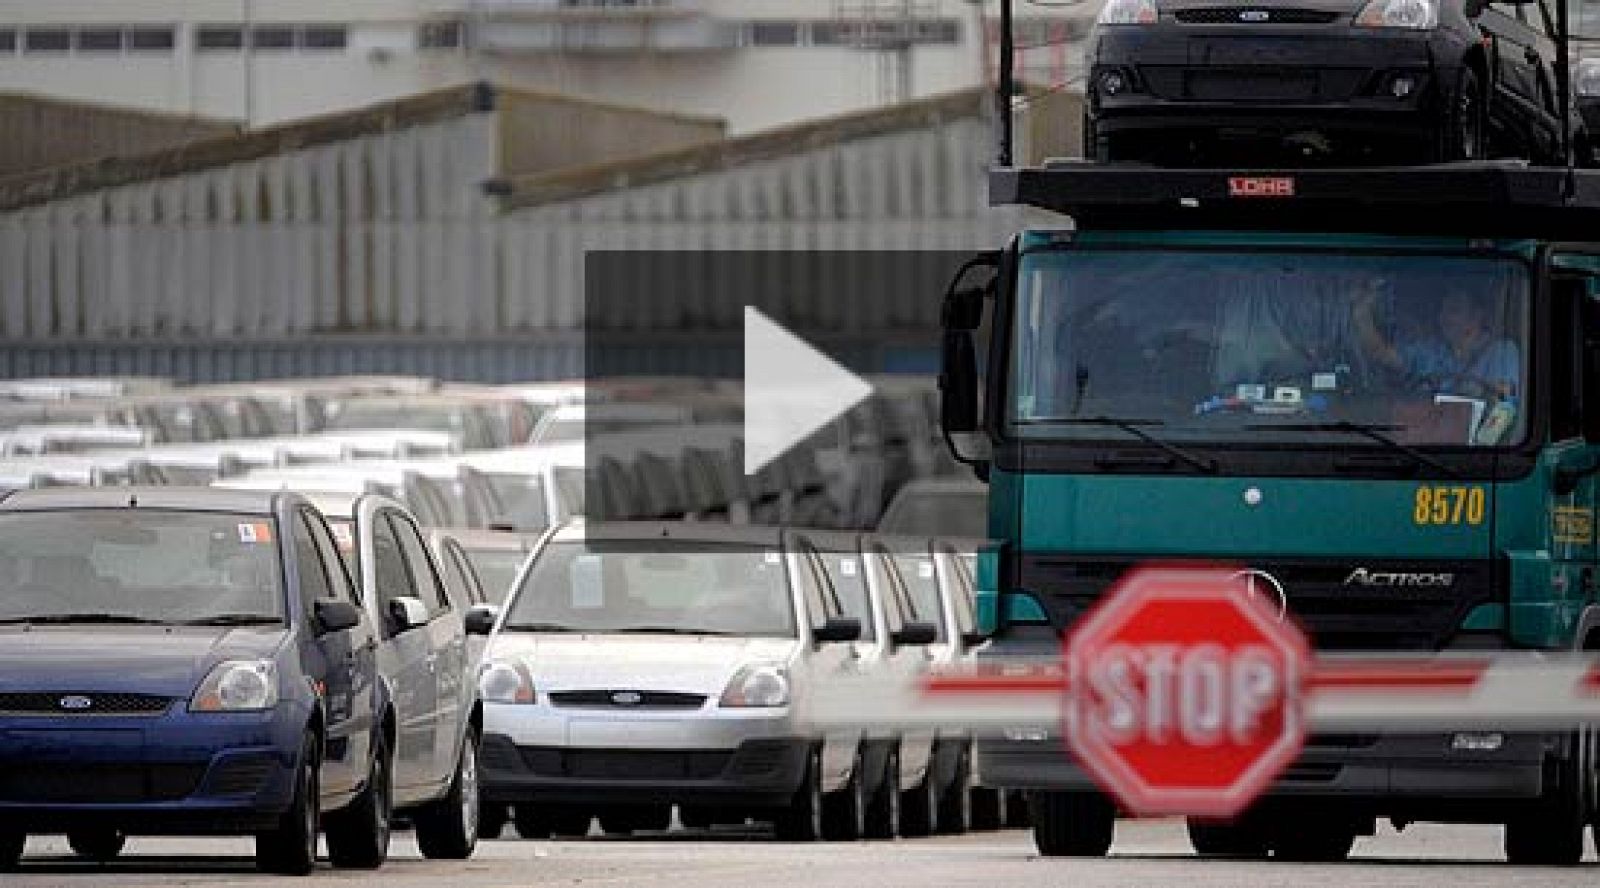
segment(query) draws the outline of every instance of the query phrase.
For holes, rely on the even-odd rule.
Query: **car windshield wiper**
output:
[[[1043,424],[1052,423],[1075,425],[1087,425],[1117,428],[1199,471],[1208,474],[1215,474],[1219,468],[1215,462],[1189,452],[1146,431],[1144,427],[1156,427],[1166,425],[1165,421],[1157,419],[1123,418],[1101,415],[1083,417],[1054,417],[1030,420],[1030,422]]]
[[[241,626],[282,624],[282,618],[264,614],[231,613],[229,614],[220,614],[180,621],[177,625],[192,626]]]
[[[568,633],[584,631],[576,627],[564,624],[545,622],[512,622],[504,625],[503,629],[509,631],[536,632]]]
[[[609,633],[620,634],[656,634],[679,635],[728,636],[739,634],[727,631],[666,626],[650,626],[637,626],[623,627],[607,630]]]
[[[171,625],[168,621],[124,614],[64,613],[0,618],[0,624],[117,624],[140,625]]]
[[[1457,470],[1425,453],[1390,436],[1385,433],[1403,430],[1404,426],[1388,424],[1366,424],[1347,421],[1316,423],[1262,423],[1246,425],[1245,429],[1253,431],[1318,432],[1340,432],[1362,436],[1410,458],[1416,462],[1434,469],[1452,478],[1460,478],[1461,474]]]

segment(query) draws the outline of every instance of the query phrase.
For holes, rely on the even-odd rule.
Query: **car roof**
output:
[[[161,486],[131,486],[127,487],[79,488],[51,488],[16,491],[0,501],[0,511],[19,511],[104,508],[126,508],[130,507],[265,514],[273,512],[282,491],[246,491],[205,487]]]
[[[431,533],[436,537],[447,537],[455,540],[465,549],[471,551],[489,550],[523,552],[530,551],[545,532],[524,532],[461,528],[435,528]]]
[[[655,521],[586,522],[575,521],[562,525],[552,537],[552,542],[571,542],[589,540],[669,540],[727,544],[745,544],[757,546],[778,546],[782,542],[783,528],[770,525],[735,525],[710,522]]]

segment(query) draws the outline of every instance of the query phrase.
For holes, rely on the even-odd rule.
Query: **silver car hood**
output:
[[[596,635],[553,635],[505,633],[496,637],[485,660],[519,660],[527,666],[539,694],[569,690],[652,690],[719,695],[737,670],[750,663],[788,663],[799,645],[795,639],[694,636]]]

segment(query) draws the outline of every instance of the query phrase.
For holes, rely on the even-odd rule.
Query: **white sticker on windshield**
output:
[[[1266,386],[1263,384],[1239,384],[1236,389],[1236,397],[1241,400],[1248,401],[1260,401],[1265,399],[1266,395]]]
[[[338,548],[343,552],[352,552],[355,548],[355,542],[352,527],[348,524],[341,522],[334,522],[329,525]]]
[[[857,568],[855,560],[851,559],[841,559],[840,564],[840,571],[843,576],[848,577],[852,577],[856,576]]]
[[[1315,373],[1312,377],[1312,387],[1314,391],[1329,391],[1338,389],[1338,373],[1326,372],[1324,373]]]
[[[570,569],[571,602],[572,608],[591,609],[604,607],[604,583],[602,558],[594,555],[579,555],[574,560]]]
[[[238,523],[239,542],[248,544],[259,544],[272,542],[271,525],[265,522],[252,522],[248,523]]]
[[[930,579],[934,577],[935,570],[933,564],[925,561],[918,564],[918,576],[922,579]]]
[[[773,551],[764,553],[764,562],[769,565],[776,565],[781,563],[781,557],[780,553]]]

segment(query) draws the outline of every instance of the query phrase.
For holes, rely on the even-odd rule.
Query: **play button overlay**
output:
[[[803,441],[872,395],[872,386],[750,305],[743,308],[744,333],[743,342],[744,471],[748,476],[758,472],[790,448]]]

